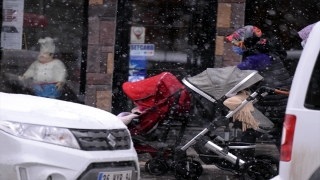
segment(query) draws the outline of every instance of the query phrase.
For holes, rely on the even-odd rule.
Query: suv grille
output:
[[[131,139],[130,140],[130,135],[126,129],[101,130],[86,130],[70,129],[70,130],[73,134],[77,140],[82,150],[91,151],[115,150],[121,150],[130,149]]]

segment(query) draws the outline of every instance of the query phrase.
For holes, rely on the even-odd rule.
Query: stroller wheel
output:
[[[164,160],[158,159],[152,159],[148,161],[147,161],[145,165],[145,168],[146,172],[147,172],[152,175],[156,175],[157,176],[165,174],[168,170],[168,168]]]
[[[255,159],[262,160],[270,164],[276,173],[276,176],[279,172],[279,160],[278,158],[271,155],[263,154],[259,155],[257,155],[256,154]]]
[[[174,168],[175,178],[178,180],[196,180],[200,177],[203,172],[203,168],[201,164],[197,161],[193,160],[192,161],[188,161],[180,162],[177,163]]]
[[[252,160],[254,161],[249,161],[242,165],[239,169],[239,174],[243,180],[268,180],[272,178],[276,175],[276,172],[275,172],[270,164],[262,160]]]

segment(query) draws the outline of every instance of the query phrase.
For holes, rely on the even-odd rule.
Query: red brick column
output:
[[[114,47],[115,43],[116,15],[117,0],[89,0],[89,19],[88,17],[89,25],[87,61],[86,84],[85,104],[91,106],[99,108],[107,111],[111,111],[112,93],[112,78],[114,62]]]
[[[232,66],[238,64],[241,60],[241,56],[233,52],[231,43],[226,43],[225,37],[244,25],[245,4],[245,0],[218,0],[218,4],[217,25],[216,48],[215,53],[216,54],[215,59],[215,67],[219,67]]]

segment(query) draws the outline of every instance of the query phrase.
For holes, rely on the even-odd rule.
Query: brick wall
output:
[[[107,111],[111,111],[112,93],[112,80],[114,57],[115,32],[116,26],[116,14],[117,0],[89,0],[89,12],[88,10],[89,17],[88,22],[89,20],[88,48],[87,57],[86,87],[85,104],[91,106],[99,108]]]
[[[238,64],[241,60],[241,56],[233,52],[231,43],[226,43],[225,37],[244,25],[245,2],[245,0],[218,0],[217,28],[216,46],[215,57],[215,67],[219,67],[232,66]]]

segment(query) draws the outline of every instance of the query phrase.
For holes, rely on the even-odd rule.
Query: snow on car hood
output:
[[[14,121],[17,122],[34,124],[50,126],[70,128],[83,129],[110,129],[127,128],[118,117],[106,111],[96,108],[88,106],[75,103],[52,99],[20,94],[9,94],[0,92],[0,120]]]

